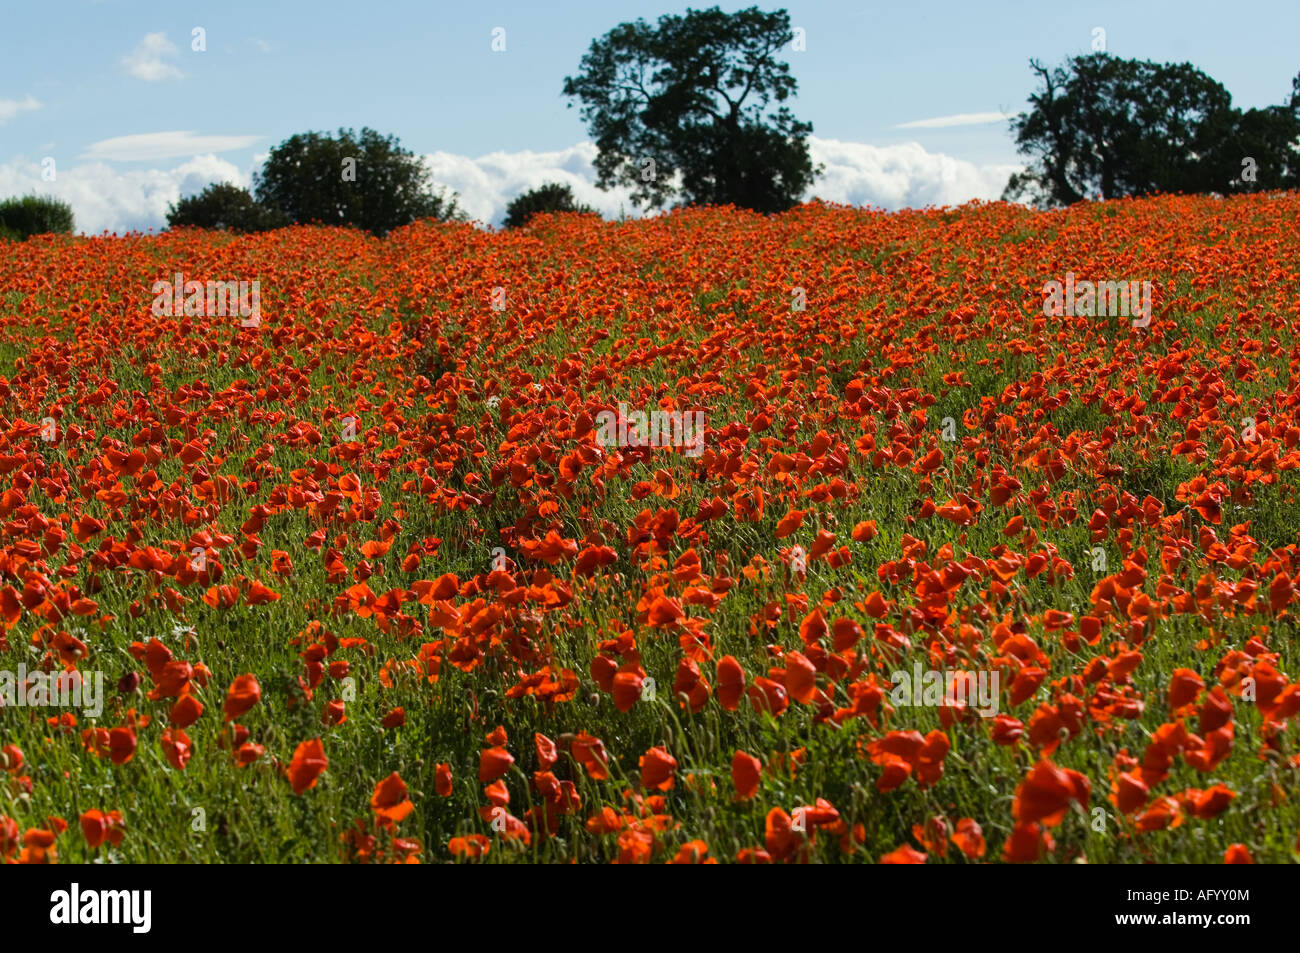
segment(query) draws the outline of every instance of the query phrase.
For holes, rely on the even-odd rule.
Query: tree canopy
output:
[[[71,233],[74,227],[74,214],[69,204],[52,196],[27,195],[0,200],[0,236],[13,240],[24,240],[32,235],[50,233]]]
[[[282,212],[260,205],[246,189],[227,182],[209,184],[200,194],[183,198],[169,208],[167,216],[169,227],[195,227],[236,232],[254,232],[283,227],[290,224],[289,217]]]
[[[1093,196],[1106,199],[1163,192],[1232,192],[1295,186],[1300,157],[1294,145],[1300,134],[1300,76],[1286,105],[1242,112],[1232,106],[1230,93],[1219,83],[1189,64],[1159,64],[1097,53],[1070,58],[1063,66],[1049,69],[1037,61],[1030,61],[1041,87],[1029,97],[1030,108],[1011,121],[1019,152],[1032,160],[1028,169],[1011,177],[1003,198],[1026,198],[1042,205],[1067,205]]]
[[[547,183],[521,194],[509,202],[506,209],[504,224],[506,228],[515,228],[523,226],[532,216],[545,212],[576,212],[594,214],[595,209],[577,202],[570,186],[558,183]]]
[[[807,140],[813,126],[796,120],[786,102],[797,93],[797,83],[777,52],[795,39],[786,11],[767,13],[753,7],[729,15],[716,8],[660,17],[656,27],[641,20],[621,24],[591,43],[577,76],[565,78],[563,94],[581,103],[581,114],[599,151],[595,163],[598,187],[629,186],[634,203],[661,208],[675,200],[684,204],[730,204],[762,212],[778,212],[798,203],[818,173],[811,160]]]
[[[393,229],[423,218],[450,219],[457,215],[456,199],[434,192],[430,175],[417,155],[401,147],[395,136],[383,136],[369,128],[363,128],[359,136],[349,129],[340,129],[337,137],[315,132],[296,134],[273,148],[261,171],[254,178],[257,200],[269,209],[277,210],[297,224],[352,225],[382,237]]]

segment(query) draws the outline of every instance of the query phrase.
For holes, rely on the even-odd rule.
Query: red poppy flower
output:
[[[223,707],[223,721],[229,722],[240,717],[257,704],[261,696],[261,688],[255,676],[251,674],[244,674],[237,677],[229,687]]]
[[[733,757],[732,766],[732,778],[737,798],[741,800],[746,800],[754,797],[757,792],[761,778],[762,765],[759,759],[738,750]]]
[[[329,762],[324,753],[322,741],[319,737],[300,743],[296,748],[288,770],[289,779],[294,793],[300,795],[315,786],[320,776],[327,768]]]
[[[649,749],[639,760],[641,771],[641,783],[644,788],[651,790],[669,790],[673,785],[677,761],[662,746]]]
[[[394,824],[401,821],[415,809],[408,797],[408,789],[398,773],[394,771],[376,785],[371,798],[371,807],[377,817]]]

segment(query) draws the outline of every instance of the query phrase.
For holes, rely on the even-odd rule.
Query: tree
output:
[[[50,233],[72,233],[74,226],[74,216],[70,205],[52,196],[32,195],[10,198],[0,202],[0,235],[15,240],[24,240],[32,235]]]
[[[1300,74],[1293,81],[1292,93],[1287,104],[1248,110],[1240,114],[1234,127],[1223,139],[1216,161],[1221,178],[1231,177],[1231,183],[1221,191],[1230,192],[1300,188]]]
[[[570,186],[557,183],[548,183],[523,193],[509,202],[506,209],[504,224],[506,228],[518,228],[525,224],[529,218],[539,213],[548,212],[573,212],[596,214],[596,210],[584,204],[577,203]]]
[[[237,232],[256,232],[287,226],[290,222],[289,217],[281,211],[267,208],[256,202],[248,190],[225,182],[210,184],[198,195],[183,198],[169,209],[167,216],[169,227],[188,226]]]
[[[284,213],[294,223],[356,226],[381,237],[393,229],[423,218],[445,220],[457,217],[456,198],[434,193],[428,171],[414,153],[401,148],[395,136],[384,137],[370,128],[363,128],[359,137],[350,130],[340,129],[337,139],[314,131],[295,135],[273,148],[261,171],[254,178],[257,200],[266,207]]]
[[[1064,66],[1050,70],[1036,61],[1030,61],[1042,88],[1028,98],[1032,108],[1011,121],[1019,152],[1031,158],[1030,167],[1010,178],[1003,199],[1027,198],[1042,205],[1068,205],[1094,196],[1106,199],[1159,192],[1184,193],[1242,190],[1251,183],[1239,181],[1246,147],[1255,149],[1260,167],[1267,163],[1278,182],[1293,174],[1296,159],[1286,160],[1287,143],[1300,135],[1294,94],[1291,105],[1243,114],[1232,107],[1230,94],[1222,85],[1189,64],[1165,64],[1119,59],[1102,52],[1068,59]]]
[[[633,202],[661,209],[676,197],[686,204],[732,204],[761,212],[778,212],[798,203],[820,170],[811,162],[807,140],[813,126],[796,120],[785,102],[798,91],[787,64],[776,59],[777,50],[794,39],[785,10],[767,14],[754,7],[729,15],[716,8],[662,16],[656,29],[640,19],[620,25],[593,42],[581,61],[581,73],[565,79],[563,94],[582,103],[581,115],[597,145],[597,185],[604,190],[620,183],[631,188]]]

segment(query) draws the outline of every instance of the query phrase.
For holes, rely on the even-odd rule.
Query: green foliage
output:
[[[591,214],[596,214],[596,210],[584,204],[577,203],[570,186],[557,183],[547,183],[521,194],[507,204],[504,224],[507,229],[521,227],[534,215],[541,213],[564,212],[577,212]]]
[[[1294,189],[1300,186],[1300,149],[1296,144],[1300,136],[1300,75],[1297,75],[1289,104],[1249,110],[1241,114],[1233,128],[1225,134],[1221,160],[1222,174],[1232,174],[1233,180],[1222,191],[1235,193],[1261,190]],[[1255,159],[1254,182],[1243,178],[1243,160],[1246,156]]]
[[[1011,120],[1018,150],[1032,161],[1027,171],[1012,176],[1002,197],[1011,200],[1026,198],[1042,206],[1067,205],[1093,197],[1107,199],[1158,193],[1223,193],[1297,187],[1300,157],[1293,144],[1300,135],[1300,76],[1286,105],[1242,112],[1231,105],[1231,96],[1221,84],[1189,64],[1156,64],[1097,53],[1068,59],[1064,66],[1051,69],[1031,60],[1042,87],[1028,99],[1032,108]],[[1253,161],[1252,171],[1243,177],[1247,158]]]
[[[359,136],[349,129],[340,129],[337,138],[314,132],[294,135],[271,150],[268,160],[254,179],[257,200],[269,209],[280,211],[296,224],[314,223],[357,227],[382,237],[393,229],[427,217],[445,221],[458,217],[455,198],[434,193],[428,171],[413,152],[401,148],[395,136],[384,137],[372,129],[363,128]]]
[[[0,237],[7,237],[13,240],[23,240],[33,235],[49,233],[70,234],[75,226],[71,205],[52,196],[29,195],[0,201]]]
[[[794,38],[786,10],[767,14],[754,7],[729,15],[716,8],[660,17],[656,28],[641,20],[621,24],[593,43],[581,62],[581,73],[565,79],[563,93],[581,102],[581,114],[599,150],[595,164],[601,189],[620,184],[632,189],[633,202],[661,209],[675,199],[681,204],[730,204],[765,213],[785,210],[799,202],[820,170],[811,162],[807,141],[812,124],[797,121],[785,103],[798,89],[787,64],[776,59],[776,52]]]
[[[256,202],[248,190],[225,182],[208,185],[200,194],[183,198],[169,209],[167,216],[169,227],[193,226],[199,228],[240,232],[256,232],[287,226],[291,222],[286,214],[276,209],[270,209]]]

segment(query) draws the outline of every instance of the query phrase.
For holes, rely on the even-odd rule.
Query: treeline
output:
[[[381,237],[393,229],[421,219],[452,220],[462,218],[455,196],[435,192],[420,160],[393,137],[383,137],[367,127],[359,136],[342,129],[336,138],[314,132],[294,136],[272,150],[262,170],[254,176],[255,194],[230,183],[216,183],[170,207],[168,226],[256,232],[298,224],[325,224],[358,227]],[[576,202],[570,186],[550,182],[516,197],[506,208],[505,227],[519,227],[538,212],[582,212],[594,215],[594,210]]]
[[[715,8],[621,24],[593,42],[574,76],[564,78],[563,93],[577,106],[598,151],[594,164],[599,189],[627,188],[634,204],[651,209],[685,205],[731,205],[764,213],[779,212],[803,201],[822,170],[809,156],[810,123],[797,120],[790,107],[798,86],[780,52],[806,42],[785,11],[765,12],[755,7],[728,14]],[[1057,68],[1030,61],[1038,87],[1009,126],[1028,167],[1010,178],[1002,198],[1045,206],[1157,193],[1235,193],[1300,187],[1300,74],[1283,104],[1258,109],[1238,110],[1224,86],[1190,64],[1160,64],[1097,53],[1069,58]],[[419,157],[401,147],[397,139],[365,128],[358,135],[344,128],[335,136],[313,132],[295,135],[273,149],[250,190],[221,182],[170,207],[168,225],[250,232],[316,222],[360,228],[379,236],[418,219],[450,220],[462,217],[455,197],[435,188]],[[505,226],[519,227],[541,212],[594,212],[577,203],[569,186],[549,182],[517,197],[506,209]],[[62,217],[0,210],[0,234],[24,234],[32,227],[61,230]]]
[[[421,219],[449,220],[458,216],[456,199],[435,189],[426,168],[415,154],[401,147],[398,139],[364,127],[359,134],[344,128],[335,136],[314,132],[296,134],[273,148],[260,171],[254,174],[254,192],[226,183],[212,184],[197,195],[182,199],[168,210],[168,225],[174,228],[187,226],[243,232],[256,232],[298,224],[319,224],[356,227],[381,237],[393,229]]]
[[[1300,74],[1293,81],[1289,98],[1281,105],[1243,111],[1232,106],[1230,93],[1219,83],[1189,64],[1159,64],[1096,53],[1072,58],[1053,70],[1031,60],[1040,88],[1029,98],[1030,109],[1011,120],[1018,151],[1030,159],[1029,168],[1010,179],[1003,198],[1059,207],[1092,198],[1109,199],[1158,193],[1237,193],[1300,187]]]

